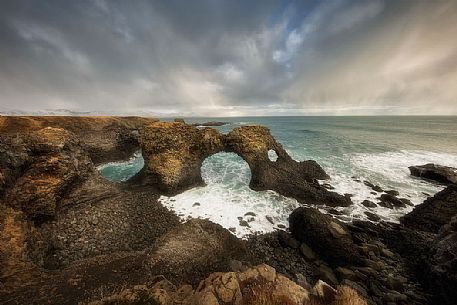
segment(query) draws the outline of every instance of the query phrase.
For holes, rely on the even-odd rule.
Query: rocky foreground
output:
[[[457,186],[451,183],[445,190],[428,199],[403,218],[400,224],[357,221],[345,224],[308,206],[347,206],[352,204],[350,198],[327,190],[316,181],[329,178],[324,170],[314,161],[295,162],[272,136],[267,128],[260,126],[242,126],[225,135],[212,128],[197,128],[181,122],[159,122],[155,119],[102,117],[96,118],[72,117],[0,117],[0,304],[324,304],[455,304],[457,291]],[[290,215],[290,230],[252,236],[247,240],[239,240],[221,226],[206,220],[192,219],[184,223],[157,201],[160,194],[175,194],[203,183],[200,168],[205,158],[220,151],[237,153],[248,163],[252,173],[250,187],[255,190],[273,190],[283,195],[295,198],[304,205]],[[112,183],[100,176],[94,165],[127,158],[141,148],[146,167],[127,183]],[[267,154],[272,150],[279,157],[272,161]]]

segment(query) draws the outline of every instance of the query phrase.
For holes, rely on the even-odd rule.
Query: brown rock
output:
[[[192,187],[204,184],[201,175],[201,166],[204,159],[209,156],[222,150],[224,146],[222,137],[215,129],[207,128],[201,130],[181,122],[157,122],[144,127],[140,134],[140,141],[145,162],[145,167],[132,180],[153,186],[162,192],[168,194],[176,194]]]
[[[236,128],[226,135],[221,135],[217,130],[209,128],[200,129],[180,122],[157,122],[144,127],[140,134],[140,141],[146,166],[130,182],[135,183],[140,183],[153,186],[164,194],[176,194],[194,186],[203,185],[201,174],[201,166],[205,158],[220,151],[233,152],[242,157],[249,165],[251,172],[250,188],[257,191],[266,190],[273,190],[285,196],[292,197],[303,203],[332,206],[348,206],[353,203],[349,198],[327,190],[318,184],[316,179],[325,179],[330,178],[316,162],[311,160],[299,162],[292,159],[283,148],[273,137],[267,128],[262,126],[244,126]],[[271,149],[276,153],[277,159],[273,161],[269,159],[268,153]]]
[[[61,208],[62,197],[66,196],[73,189],[95,171],[94,167],[79,141],[72,133],[64,129],[48,127],[26,135],[22,134],[15,139],[17,146],[9,146],[9,154],[1,157],[8,159],[0,161],[0,165],[5,169],[1,170],[8,173],[8,182],[10,186],[6,193],[6,202],[11,206],[22,209],[32,220],[41,221],[54,217],[57,210]],[[17,152],[14,147],[19,147]]]
[[[289,217],[290,230],[293,236],[298,240],[307,244],[322,258],[329,262],[332,266],[351,265],[356,265],[362,262],[361,257],[353,240],[351,235],[345,225],[328,215],[323,214],[316,209],[301,207],[294,210]]]
[[[214,271],[228,269],[232,260],[242,260],[245,254],[245,247],[243,242],[235,237],[227,230],[222,227],[207,220],[193,219],[175,228],[160,238],[156,243],[154,248],[148,252],[148,259],[147,266],[152,274],[163,274],[168,278],[176,282],[183,282],[194,283],[196,279]]]

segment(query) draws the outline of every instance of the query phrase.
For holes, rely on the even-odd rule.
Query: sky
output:
[[[68,1],[5,0],[0,2],[0,111],[11,110],[30,111],[62,109],[119,114],[149,114],[161,116],[338,115],[457,115],[457,1],[435,0],[362,0],[296,1],[194,0],[190,1],[94,0]]]

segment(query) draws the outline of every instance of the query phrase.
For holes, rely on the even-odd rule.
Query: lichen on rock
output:
[[[149,125],[143,129],[140,135],[140,140],[145,160],[145,168],[130,181],[150,185],[166,195],[174,195],[195,186],[205,185],[201,175],[201,167],[204,159],[211,155],[221,151],[236,153],[248,163],[251,173],[250,188],[257,191],[266,190],[273,190],[285,196],[292,197],[303,203],[312,204],[324,204],[330,206],[348,206],[352,203],[350,199],[336,193],[330,192],[319,185],[316,179],[328,179],[329,177],[322,168],[315,161],[309,160],[300,162],[293,160],[280,144],[274,138],[267,127],[257,125],[251,126],[244,126],[236,128],[226,135],[220,134],[217,130],[209,128],[199,129],[181,122],[158,122]],[[277,155],[277,160],[270,160],[269,153],[272,149]]]
[[[145,161],[145,166],[141,172],[132,179],[144,183],[152,185],[162,192],[168,194],[175,194],[189,188],[204,184],[201,174],[201,167],[205,158],[223,149],[223,141],[221,136],[216,130],[207,128],[201,130],[195,127],[179,122],[157,122],[147,126],[140,132],[140,141]]]

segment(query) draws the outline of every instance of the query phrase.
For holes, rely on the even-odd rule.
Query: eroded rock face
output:
[[[449,183],[457,184],[457,168],[450,167],[437,165],[430,163],[425,165],[415,166],[410,166],[409,168],[411,175],[427,179],[436,181],[442,183],[451,184]]]
[[[314,161],[310,160],[298,162],[292,159],[279,143],[274,138],[267,127],[260,126],[243,126],[232,130],[226,137],[226,151],[233,152],[242,157],[249,165],[251,172],[251,176],[250,187],[254,190],[273,190],[285,196],[292,197],[303,203],[312,204],[324,204],[330,206],[348,206],[352,204],[351,200],[336,193],[330,192],[323,188],[317,183],[316,179],[328,179],[329,177],[322,168]],[[277,159],[273,162],[268,156],[269,150],[273,150],[277,154]]]
[[[432,197],[430,197],[421,204],[415,207],[414,210],[402,217],[401,222],[406,226],[413,229],[435,233],[437,233],[441,227],[449,222],[453,216],[457,214],[457,186],[451,185],[439,192]]]
[[[4,194],[6,204],[22,210],[32,219],[36,220],[55,216],[56,211],[60,206],[61,199],[71,189],[77,186],[79,182],[85,180],[94,169],[93,164],[81,146],[78,139],[69,131],[59,128],[47,127],[29,134],[10,137],[8,141],[14,141],[14,145],[10,146],[7,154],[2,155],[0,163],[1,171],[6,178],[4,184],[10,185]]]
[[[316,179],[328,179],[329,177],[321,167],[314,161],[306,161],[298,162],[292,159],[278,142],[274,138],[271,134],[268,128],[261,126],[244,126],[233,129],[226,137],[226,150],[234,152],[242,157],[248,164],[251,169],[252,178],[250,185],[252,189],[269,189],[272,180],[280,178],[292,180],[297,179],[301,181],[312,182]],[[268,156],[268,150],[273,150],[278,157],[276,161],[271,161]]]
[[[308,245],[330,264],[334,266],[355,265],[361,265],[362,259],[360,255],[349,231],[342,223],[328,215],[322,214],[317,209],[301,207],[294,210],[289,217],[290,229],[293,236],[298,240]]]
[[[245,246],[243,242],[235,237],[230,232],[219,225],[206,220],[197,219],[193,219],[173,229],[158,240],[153,248],[148,254],[149,259],[147,265],[152,274],[162,274],[175,281],[179,281],[191,283],[194,279],[202,278],[208,270],[214,271],[228,269],[230,261],[243,259],[245,254]]]
[[[152,118],[130,117],[86,117],[54,116],[43,116],[39,117],[35,116],[13,116],[11,117],[0,117],[0,133],[5,134],[9,134],[33,132],[47,127],[60,128],[66,129],[79,137],[81,144],[88,153],[94,164],[99,164],[107,162],[123,160],[128,159],[133,153],[139,149],[138,132],[143,126],[159,120]]]
[[[220,134],[214,129],[206,128],[201,130],[197,128],[181,122],[157,122],[147,126],[141,131],[140,138],[143,154],[145,161],[145,166],[142,171],[133,178],[133,181],[141,181],[141,183],[152,185],[162,192],[168,194],[175,194],[192,187],[204,184],[201,174],[201,167],[205,158],[224,149],[223,140]]]
[[[457,298],[457,292],[455,288],[457,287],[457,217],[456,215],[449,223],[442,227],[439,234],[435,240],[433,247],[433,256],[431,269],[433,277],[436,283],[440,283],[436,287],[440,292],[439,296],[444,300],[439,300],[445,304],[453,304]]]
[[[254,190],[273,190],[283,195],[295,198],[302,203],[313,204],[324,204],[330,206],[348,206],[352,204],[350,198],[328,191],[319,185],[316,179],[325,179],[330,178],[321,167],[313,160],[298,162],[292,159],[278,142],[273,137],[267,128],[262,126],[245,126],[236,128],[226,135],[221,135],[217,130],[209,128],[199,129],[181,122],[158,122],[145,127],[141,133],[141,143],[145,160],[145,168],[131,181],[151,185],[166,194],[176,194],[194,186],[203,185],[203,180],[201,176],[201,167],[204,159],[211,155],[221,151],[236,153],[248,163],[251,171],[250,187]],[[277,160],[270,160],[268,153],[271,149],[277,156]]]

